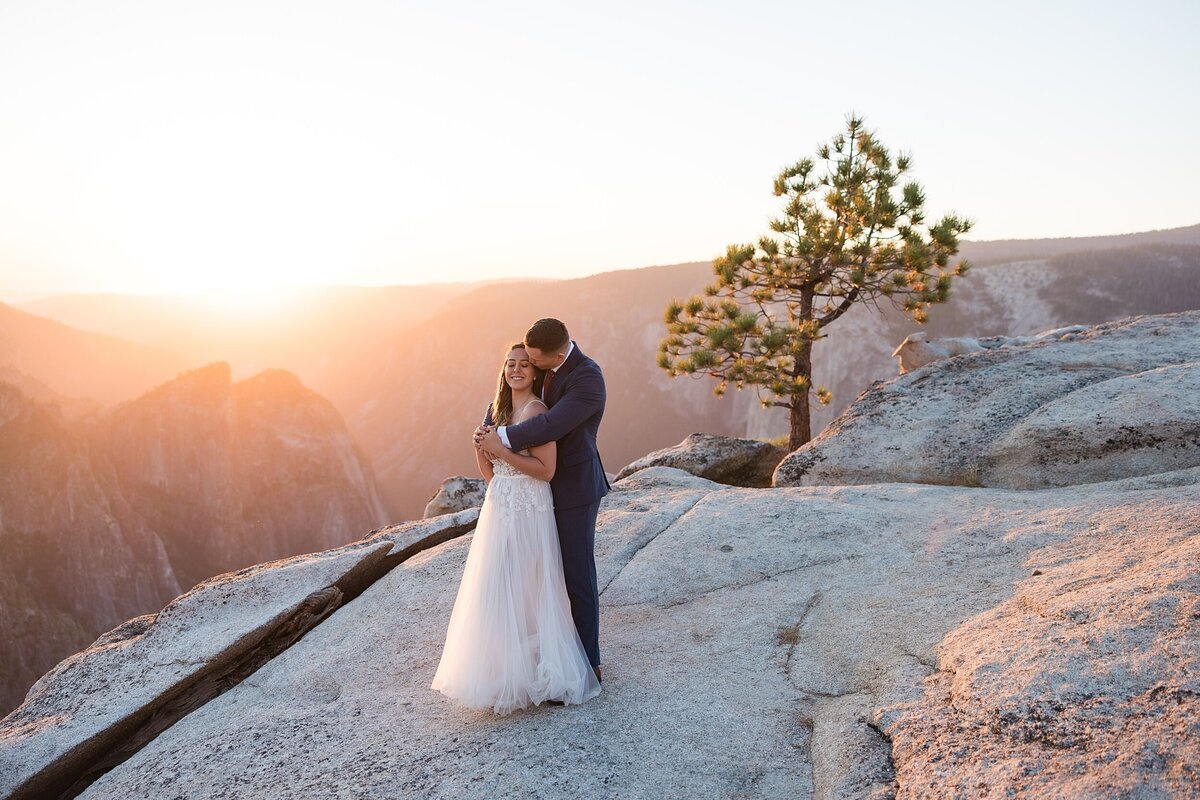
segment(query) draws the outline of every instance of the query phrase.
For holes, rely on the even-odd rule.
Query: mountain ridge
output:
[[[358,316],[350,306],[308,319],[304,337],[293,342],[284,328],[262,327],[257,344],[240,354],[223,346],[236,375],[270,366],[286,368],[335,404],[375,468],[391,519],[417,518],[445,475],[475,473],[473,457],[456,432],[473,430],[492,394],[500,351],[519,339],[532,320],[549,315],[563,318],[580,346],[606,370],[610,405],[600,432],[600,451],[610,472],[700,429],[721,435],[771,439],[787,431],[781,411],[760,409],[754,390],[730,393],[720,401],[711,398],[712,381],[669,378],[654,365],[657,343],[666,333],[660,317],[669,299],[699,292],[713,278],[707,261],[620,270],[579,278],[459,286],[453,296],[422,297],[409,286],[410,306],[373,305],[371,312]],[[1090,324],[1135,313],[1162,313],[1199,307],[1200,225],[1107,237],[963,243],[963,255],[978,260],[975,270],[955,282],[949,302],[931,307],[929,321],[921,327],[884,302],[881,313],[856,305],[814,347],[814,383],[833,390],[830,406],[812,405],[812,428],[817,433],[872,382],[896,373],[891,351],[907,335],[922,327],[933,336],[959,336],[967,333],[1019,335],[1071,324]],[[1026,261],[995,261],[996,253],[1012,257],[1017,244]],[[335,329],[327,336],[318,319],[335,320]]]

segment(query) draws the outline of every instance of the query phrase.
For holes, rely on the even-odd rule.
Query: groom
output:
[[[497,428],[482,426],[474,434],[477,444],[496,453],[501,446],[517,452],[552,441],[557,442],[556,468],[551,484],[566,585],[575,625],[595,674],[600,679],[600,660],[598,644],[599,602],[594,550],[595,528],[600,502],[610,488],[597,450],[596,439],[606,400],[605,383],[599,366],[571,341],[565,325],[555,318],[537,320],[523,339],[531,364],[545,371],[542,398],[550,410],[521,423]]]

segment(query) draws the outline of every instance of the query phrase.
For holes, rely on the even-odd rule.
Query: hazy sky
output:
[[[839,130],[848,111],[859,111],[892,149],[910,151],[932,215],[954,210],[977,220],[972,239],[1101,235],[1200,223],[1200,160],[1192,150],[1200,136],[1200,2],[1013,2],[976,9],[964,3],[562,2],[231,2],[0,0],[0,300],[51,292],[243,290],[283,283],[396,283],[580,274],[714,257],[730,243],[756,240],[779,203],[771,194],[772,176]]]

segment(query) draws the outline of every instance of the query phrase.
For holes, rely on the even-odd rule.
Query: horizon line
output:
[[[712,263],[711,258],[627,267],[619,267],[570,277],[518,276],[488,279],[451,281],[371,283],[313,283],[277,284],[246,289],[228,287],[189,291],[156,291],[146,292],[111,290],[87,290],[83,291],[55,290],[11,291],[0,289],[0,303],[13,304],[62,297],[107,296],[205,299],[232,294],[246,296],[252,296],[281,291],[308,291],[338,289],[381,289],[407,287],[475,286],[502,283],[580,280],[617,272]],[[960,245],[1010,244],[1019,242],[1040,243],[1059,241],[1083,240],[1178,232],[1200,227],[1200,222],[1192,225],[1108,234],[1030,238],[1009,238],[980,240],[962,239]]]

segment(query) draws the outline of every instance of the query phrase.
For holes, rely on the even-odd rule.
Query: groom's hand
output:
[[[495,429],[488,427],[482,435],[479,446],[494,453],[500,452],[505,449],[503,443]]]

